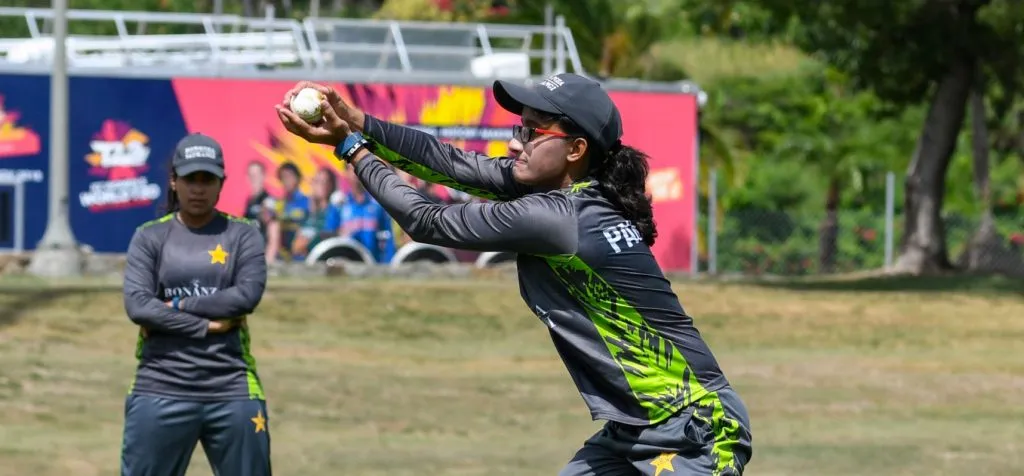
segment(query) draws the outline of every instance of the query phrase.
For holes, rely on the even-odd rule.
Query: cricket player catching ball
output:
[[[651,201],[645,189],[648,166],[646,154],[621,142],[623,126],[617,106],[597,81],[573,74],[557,74],[528,87],[500,80],[493,84],[494,99],[505,109],[521,117],[509,145],[512,157],[491,158],[444,144],[429,134],[378,119],[349,105],[331,88],[302,81],[275,107],[284,128],[310,142],[335,146],[335,156],[351,165],[363,185],[414,240],[452,248],[516,253],[521,295],[548,331],[593,418],[607,421],[603,429],[591,437],[561,471],[561,476],[686,475],[741,475],[752,455],[750,421],[746,408],[650,252],[657,236]],[[485,203],[437,204],[401,180],[385,161],[420,178],[491,200]],[[298,100],[308,88],[322,93],[318,123],[303,118],[307,111]]]

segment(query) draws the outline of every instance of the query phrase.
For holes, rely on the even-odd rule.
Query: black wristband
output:
[[[340,144],[334,149],[334,155],[347,163],[350,162],[357,152],[362,148],[366,148],[369,143],[369,141],[363,137],[361,133],[357,132],[353,132]]]

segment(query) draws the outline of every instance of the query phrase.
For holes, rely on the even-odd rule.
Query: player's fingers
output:
[[[290,89],[285,93],[284,98],[281,104],[287,107],[294,96],[298,95],[298,92],[305,88],[310,87],[315,87],[314,83],[307,81],[299,81]]]
[[[279,117],[286,130],[313,143],[331,143],[336,131],[320,125],[317,126],[311,125],[300,118],[292,111],[287,108],[277,107],[278,111]]]
[[[347,123],[339,117],[336,110],[330,105],[326,99],[321,102],[321,108],[325,123],[332,129],[337,129],[341,128],[348,129]]]
[[[351,134],[351,129],[348,123],[339,117],[336,110],[328,105],[326,100],[323,100],[321,106],[323,113],[322,123],[326,133],[326,137],[331,138],[333,143],[344,138]]]
[[[339,109],[348,107],[347,105],[339,93],[333,88],[325,87],[320,90],[325,96],[330,105],[334,107]]]
[[[327,96],[333,92],[333,89],[325,85],[316,83],[309,83],[309,87],[319,92],[325,96]]]
[[[306,137],[306,135],[298,121],[296,121],[297,117],[293,119],[294,114],[285,108],[279,106],[277,109],[278,116],[284,128],[293,134],[298,135],[302,137]]]
[[[293,97],[297,94],[300,89],[301,91],[301,86],[302,82],[299,82],[290,89],[286,91],[283,97],[282,104],[283,106],[288,107]]]
[[[286,124],[290,124],[301,129],[306,127],[309,125],[304,121],[289,108],[287,107],[278,107],[277,110],[282,119]]]

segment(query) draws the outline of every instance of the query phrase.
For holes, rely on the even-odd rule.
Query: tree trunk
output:
[[[905,230],[901,241],[900,254],[894,266],[894,272],[914,274],[936,273],[953,268],[948,258],[944,226],[941,218],[945,189],[945,180],[950,160],[964,119],[967,101],[972,83],[975,59],[968,53],[963,52],[951,62],[951,66],[939,82],[929,108],[928,113],[905,179]]]
[[[838,243],[839,226],[838,211],[840,195],[840,186],[838,178],[834,177],[830,179],[826,201],[826,215],[819,231],[819,273],[834,273],[838,252]]]
[[[983,80],[979,75],[970,97],[972,134],[972,145],[974,188],[982,209],[978,228],[967,244],[964,251],[957,260],[958,267],[974,273],[1001,273],[1013,276],[1024,276],[1024,258],[1008,248],[997,230],[992,212],[990,181],[990,153],[988,127],[986,121],[987,115],[984,97],[985,87]]]

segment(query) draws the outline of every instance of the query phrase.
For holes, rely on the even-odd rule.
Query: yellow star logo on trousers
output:
[[[674,472],[674,468],[672,464],[672,460],[676,455],[676,453],[663,453],[649,463],[656,469],[654,476],[660,476],[662,471]]]
[[[207,251],[210,255],[211,259],[211,264],[226,264],[226,259],[229,254],[222,247],[219,243],[218,243],[215,249]]]
[[[266,420],[262,414],[262,410],[258,410],[257,416],[250,419],[255,424],[255,432],[258,433],[261,431],[266,431]]]

